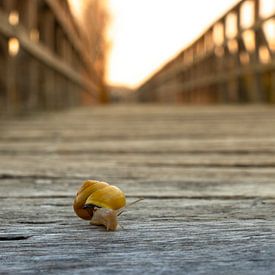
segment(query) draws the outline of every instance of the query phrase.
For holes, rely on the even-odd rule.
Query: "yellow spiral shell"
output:
[[[87,209],[90,205],[91,207],[96,206],[102,208],[104,208],[116,210],[125,207],[126,201],[124,193],[117,187],[109,184],[105,182],[101,182],[93,180],[86,180],[83,184],[77,193],[75,198],[73,207],[75,212],[79,217],[83,219],[89,220],[93,217],[93,212],[91,209]]]

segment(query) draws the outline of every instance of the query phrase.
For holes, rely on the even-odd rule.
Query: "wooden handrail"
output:
[[[212,103],[213,99],[213,94],[220,94],[214,100],[218,102],[222,98],[228,98],[229,101],[238,102],[244,100],[238,95],[246,93],[246,101],[275,102],[275,67],[274,69],[275,56],[274,49],[272,50],[264,32],[264,24],[275,19],[275,13],[263,18],[259,14],[260,0],[242,0],[228,11],[210,26],[206,30],[202,35],[184,49],[174,58],[168,62],[142,84],[137,90],[137,95],[142,101],[159,100],[161,101],[169,99],[169,92],[173,100],[179,101],[193,98],[197,98],[203,95],[204,100],[208,95]],[[253,25],[243,28],[240,23],[242,15],[241,12],[242,5],[247,2],[251,2],[254,6],[254,21]],[[225,31],[227,27],[226,22],[226,17],[233,12],[235,13],[237,34],[234,38],[227,37]],[[253,51],[246,48],[244,38],[245,31],[251,31],[255,39],[255,47]],[[223,31],[223,41],[220,45],[216,44],[213,37],[214,33],[214,28],[219,24]],[[263,46],[270,58],[267,64],[261,60],[260,50]],[[236,52],[231,52],[228,43],[233,39],[237,46]],[[244,64],[240,56],[245,54],[249,64]],[[209,38],[212,49],[206,48],[209,42]],[[187,57],[191,55],[191,60],[187,61]],[[199,94],[199,96],[192,96],[192,94]],[[266,84],[267,81],[272,84]],[[271,95],[266,96],[267,93]]]
[[[28,0],[3,0],[0,4],[0,67],[2,74],[0,81],[0,116],[3,112],[8,113],[28,112],[33,110],[66,108],[70,106],[92,104],[96,102],[103,102],[103,97],[105,93],[104,73],[98,64],[105,62],[103,49],[98,53],[97,46],[98,41],[92,41],[89,35],[103,36],[104,23],[99,20],[98,24],[99,28],[90,32],[85,30],[85,26],[78,24],[70,9],[68,2],[64,0],[42,0],[38,1]],[[100,5],[100,0],[96,0],[89,7],[91,12],[96,13],[103,12]],[[13,46],[18,47],[13,53]],[[11,20],[13,15],[16,20]]]
[[[0,32],[8,38],[13,37],[17,38],[19,41],[21,46],[30,54],[35,58],[57,72],[61,74],[77,85],[83,88],[88,90],[90,92],[95,96],[97,93],[97,88],[95,84],[88,80],[84,78],[81,74],[77,72],[73,69],[55,54],[50,51],[42,44],[38,42],[34,44],[30,39],[23,26],[20,23],[16,26],[11,26],[8,22],[8,18],[6,14],[0,11]]]

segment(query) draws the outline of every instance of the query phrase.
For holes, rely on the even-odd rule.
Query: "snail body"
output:
[[[126,199],[124,193],[117,187],[104,182],[97,181],[93,180],[86,180],[82,185],[76,195],[73,205],[74,210],[77,215],[81,218],[86,220],[90,220],[90,223],[96,225],[104,225],[107,230],[116,230],[118,224],[117,217],[123,210],[126,204]]]

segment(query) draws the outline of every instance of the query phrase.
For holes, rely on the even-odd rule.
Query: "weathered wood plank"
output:
[[[270,168],[274,167],[275,162],[273,154],[265,153],[257,153],[257,157],[253,154],[245,154],[235,153],[221,154],[209,152],[209,153],[196,152],[190,153],[168,153],[164,155],[159,153],[150,154],[150,158],[148,158],[148,154],[125,152],[124,154],[111,152],[99,153],[94,152],[85,154],[85,152],[70,154],[65,154],[53,153],[49,156],[45,157],[45,154],[37,155],[29,155],[23,154],[17,155],[15,159],[11,150],[10,154],[2,154],[0,161],[0,170],[11,169],[9,170],[20,168],[26,171],[32,169],[34,164],[38,168],[43,167],[51,169],[53,164],[53,163],[58,164],[60,171],[69,167],[74,168],[83,170],[84,166],[86,169],[99,168],[110,168],[114,166],[119,167],[127,167],[128,169],[132,169],[140,167],[163,168],[219,168],[238,169],[243,168],[247,170],[255,168]],[[52,160],[49,163],[48,158]]]
[[[130,197],[159,198],[222,198],[226,199],[239,198],[249,199],[250,198],[275,198],[275,182],[270,178],[264,180],[260,178],[256,179],[243,177],[242,180],[237,181],[233,179],[228,179],[222,182],[218,179],[203,179],[193,178],[177,180],[172,178],[171,180],[165,179],[144,179],[134,178],[136,179],[124,178],[122,174],[120,178],[107,178],[109,182],[118,186],[125,191],[126,195]],[[0,198],[13,197],[13,198],[34,197],[69,197],[74,195],[85,178],[70,178],[65,176],[61,178],[49,177],[44,178],[39,174],[27,177],[9,178],[8,176],[0,181],[0,187],[1,191]],[[96,178],[100,180],[104,180],[104,178]]]
[[[234,140],[241,138],[242,140],[254,138],[273,138],[275,133],[275,113],[273,108],[267,107],[266,108],[260,107],[255,108],[247,107],[243,110],[233,107],[228,107],[218,111],[213,108],[205,107],[191,109],[187,107],[181,108],[174,105],[174,108],[149,106],[143,107],[146,113],[138,112],[138,106],[131,106],[131,112],[127,112],[127,108],[115,107],[101,110],[97,108],[94,110],[85,109],[63,114],[57,118],[53,115],[41,116],[34,118],[28,118],[14,121],[0,122],[0,128],[3,133],[0,138],[2,140],[9,140],[19,141],[19,140],[32,142],[40,140],[48,142],[57,138],[67,141],[112,140],[141,140],[148,139],[157,140],[159,139],[166,140],[170,138],[177,139],[191,139],[200,140],[202,136],[205,139],[222,139],[226,138]],[[112,112],[112,116],[108,115],[108,112]]]
[[[37,162],[34,160],[30,161],[22,159],[22,163],[2,162],[0,169],[0,178],[5,179],[19,178],[26,178],[44,179],[56,179],[63,178],[67,180],[75,180],[78,182],[88,178],[92,178],[103,180],[107,180],[113,183],[118,183],[124,181],[129,183],[144,182],[153,182],[157,184],[160,182],[165,182],[169,190],[169,184],[174,182],[179,183],[188,183],[192,184],[205,183],[227,183],[230,189],[230,184],[253,183],[257,185],[262,185],[272,183],[275,176],[275,171],[273,167],[267,168],[262,167],[256,168],[251,168],[241,167],[237,168],[205,167],[170,167],[130,166],[113,163],[106,163],[102,162],[98,164],[91,162],[90,164],[88,159],[86,163],[80,161],[75,163],[71,162],[66,163],[66,159],[50,158],[45,158],[42,162]],[[60,163],[65,163],[61,167]]]
[[[121,223],[125,229],[112,233],[107,233],[102,229],[91,226],[74,216],[71,206],[71,199],[22,199],[20,205],[14,203],[14,199],[1,200],[0,210],[8,206],[8,211],[1,216],[0,252],[1,270],[16,273],[35,273],[41,271],[95,273],[106,273],[116,269],[119,274],[147,272],[165,274],[169,272],[177,273],[181,272],[210,274],[226,269],[227,273],[260,274],[271,274],[275,267],[274,256],[274,210],[275,200],[268,200],[263,202],[232,200],[234,201],[202,200],[145,200],[142,204],[121,216]]]
[[[197,140],[179,139],[157,140],[152,140],[132,141],[124,140],[123,143],[119,140],[95,141],[77,142],[79,141],[71,142],[60,141],[58,139],[52,143],[42,141],[38,142],[34,141],[31,143],[2,141],[0,145],[0,152],[3,154],[10,152],[14,154],[18,153],[35,154],[51,153],[64,154],[74,154],[105,153],[123,153],[127,152],[144,154],[149,153],[183,153],[198,152],[202,153],[219,152],[226,154],[227,153],[251,153],[256,152],[275,153],[275,138],[271,138],[253,139],[249,138],[243,139],[223,139]]]
[[[190,108],[157,106],[117,106],[108,108],[80,109],[60,113],[42,114],[35,117],[18,118],[0,122],[0,273],[22,273],[35,274],[41,272],[71,274],[106,274],[111,272],[116,274],[165,274],[169,273],[208,274],[274,274],[275,241],[275,181],[275,160],[274,156],[275,108],[257,107],[194,107]],[[91,226],[74,215],[72,208],[73,197],[83,179],[92,178],[107,181],[118,186],[127,194],[129,202],[138,197],[146,198],[120,217],[121,225],[125,228],[108,234],[103,228]]]

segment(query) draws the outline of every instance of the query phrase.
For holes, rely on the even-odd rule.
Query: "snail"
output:
[[[82,219],[89,220],[92,225],[104,225],[108,231],[110,230],[115,231],[118,225],[118,221],[117,217],[123,212],[126,206],[126,199],[124,193],[117,187],[104,182],[97,181],[93,180],[86,180],[82,185],[76,195],[73,205],[74,210],[77,215]],[[130,204],[136,203],[142,199],[140,199]]]

